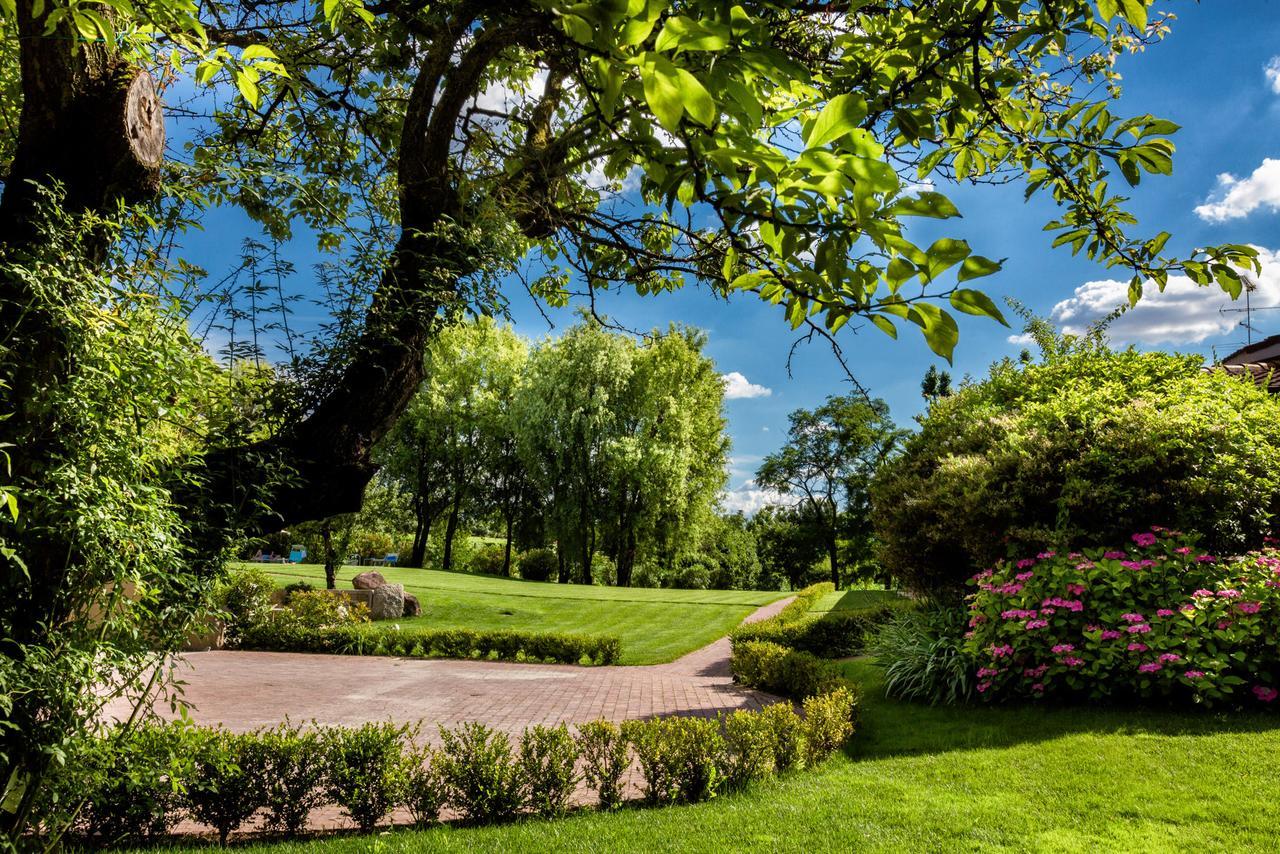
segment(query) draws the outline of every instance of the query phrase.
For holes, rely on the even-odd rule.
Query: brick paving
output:
[[[448,727],[467,721],[481,721],[516,736],[529,724],[577,723],[603,718],[617,721],[669,714],[710,715],[738,709],[755,709],[776,701],[776,697],[734,684],[729,671],[729,641],[724,637],[673,662],[659,665],[590,667],[451,660],[432,660],[240,651],[197,652],[184,655],[177,677],[185,683],[183,698],[195,723],[222,725],[243,732],[285,720],[333,725],[357,725],[369,721],[424,722],[423,735],[434,741],[437,723]],[[756,610],[746,622],[772,617],[791,600],[786,598]]]

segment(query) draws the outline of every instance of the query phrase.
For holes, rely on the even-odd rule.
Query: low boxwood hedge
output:
[[[912,601],[905,599],[887,601],[862,609],[832,612],[820,615],[809,613],[817,600],[835,589],[829,581],[799,590],[794,601],[772,618],[740,626],[730,634],[733,646],[750,641],[764,641],[791,649],[829,658],[847,657],[861,652],[871,634],[895,615],[916,606]]]
[[[239,647],[246,649],[355,655],[375,655],[423,658],[479,659],[601,665],[616,663],[621,656],[621,640],[614,636],[592,636],[561,633],[528,633],[505,630],[437,629],[366,623],[353,623],[314,627],[287,620],[268,620],[241,629]]]

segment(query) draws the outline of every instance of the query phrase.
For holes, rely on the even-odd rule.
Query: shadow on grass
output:
[[[900,594],[896,591],[888,590],[862,589],[851,589],[844,592],[840,599],[826,611],[830,614],[841,612],[864,610],[886,601],[900,598]]]
[[[844,751],[854,760],[871,760],[906,755],[918,755],[1009,747],[1083,734],[1110,735],[1206,736],[1224,734],[1280,731],[1280,715],[1265,712],[1201,709],[1190,707],[1161,707],[1151,704],[998,704],[974,703],[962,706],[937,706],[897,701],[885,697],[881,672],[873,663],[861,660],[845,663],[846,674],[862,686],[862,721],[859,732]]]

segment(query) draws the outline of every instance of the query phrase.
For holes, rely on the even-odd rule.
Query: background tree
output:
[[[928,406],[940,399],[950,396],[952,392],[950,372],[944,370],[939,371],[935,365],[930,365],[921,383],[921,392]]]
[[[824,545],[819,535],[820,527],[804,519],[804,510],[790,507],[767,506],[757,511],[750,519],[748,528],[755,538],[757,553],[760,561],[762,583],[769,588],[798,590],[810,582],[814,566],[823,558]]]
[[[832,396],[817,410],[797,409],[789,415],[788,443],[779,451],[767,456],[755,475],[757,484],[793,496],[802,519],[816,527],[827,555],[832,583],[841,588],[839,543],[842,533],[862,540],[870,537],[868,487],[874,471],[889,454],[901,435],[890,420],[886,403],[879,400],[869,402],[861,398]]]

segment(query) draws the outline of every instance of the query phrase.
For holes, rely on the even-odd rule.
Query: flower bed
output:
[[[1191,539],[1164,529],[1135,534],[1126,549],[1095,549],[1063,554],[1048,551],[1031,558],[1002,563],[970,579],[977,590],[970,598],[970,617],[965,650],[977,663],[978,691],[987,698],[1073,694],[1094,697],[1181,697],[1200,703],[1276,701],[1280,682],[1280,552],[1270,548],[1235,558],[1220,558],[1197,549]]]

